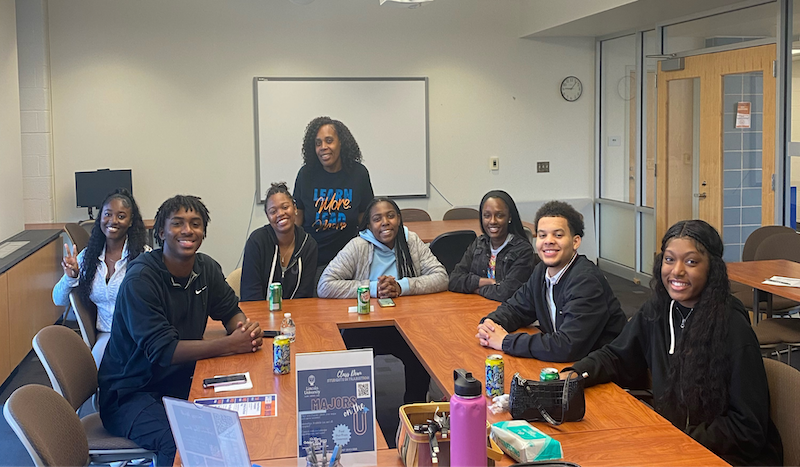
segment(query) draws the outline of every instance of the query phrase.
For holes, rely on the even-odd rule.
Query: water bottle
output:
[[[294,342],[296,334],[296,327],[294,322],[291,317],[291,313],[284,313],[284,318],[281,323],[280,328],[281,334],[290,338],[290,342]]]
[[[450,452],[450,466],[455,467],[478,466],[487,466],[486,402],[483,396],[481,382],[473,377],[471,373],[463,369],[454,370],[455,393],[450,400],[450,429],[451,433]]]

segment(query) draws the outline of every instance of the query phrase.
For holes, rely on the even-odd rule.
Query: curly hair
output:
[[[650,287],[655,293],[651,295],[649,309],[653,311],[649,319],[672,319],[669,313],[671,299],[661,277],[662,263],[665,250],[672,239],[683,238],[692,240],[698,251],[708,258],[709,266],[707,282],[693,311],[695,318],[686,325],[677,346],[679,352],[669,357],[669,368],[662,400],[656,401],[656,408],[670,406],[679,407],[691,420],[692,425],[711,421],[726,410],[729,401],[728,382],[731,376],[731,366],[725,350],[725,343],[728,332],[728,325],[725,314],[730,297],[730,285],[725,264],[722,258],[724,244],[715,228],[701,220],[686,220],[677,223],[668,229],[662,240],[661,251],[655,259]]]
[[[83,304],[89,308],[91,302],[90,295],[99,262],[99,257],[106,244],[106,237],[100,226],[103,209],[114,199],[119,199],[123,206],[131,211],[131,224],[126,233],[127,237],[127,260],[131,261],[144,251],[146,243],[146,231],[140,211],[131,193],[123,188],[118,188],[107,196],[101,205],[101,210],[94,224],[80,267],[80,279],[78,287],[78,294]]]
[[[159,246],[163,247],[164,241],[161,236],[165,229],[166,223],[170,216],[182,208],[188,211],[192,211],[200,215],[203,222],[203,239],[207,234],[207,227],[210,222],[210,217],[208,209],[202,201],[200,197],[189,195],[177,195],[162,203],[157,212],[154,224],[156,231],[156,240]]]
[[[479,211],[482,215],[485,202],[489,199],[492,198],[500,199],[505,204],[509,211],[509,221],[508,232],[522,238],[526,238],[524,227],[515,203],[511,197],[507,192],[500,190],[492,190],[484,195],[480,203]],[[482,220],[481,222],[481,229],[484,235],[488,235],[485,229]]]
[[[348,169],[362,161],[362,155],[358,144],[349,129],[340,121],[332,119],[326,116],[322,116],[314,119],[307,125],[305,132],[302,149],[304,164],[310,167],[321,166],[321,164],[316,153],[316,137],[320,128],[325,125],[333,125],[340,142],[340,158],[343,168]]]
[[[569,204],[564,202],[554,200],[546,203],[536,212],[535,224],[538,231],[538,221],[544,217],[560,217],[566,219],[572,236],[578,235],[583,238],[584,232],[584,227],[583,216]]]
[[[404,232],[404,228],[401,211],[398,206],[393,200],[383,197],[374,197],[367,206],[358,227],[358,231],[369,229],[371,212],[372,208],[377,204],[381,202],[386,202],[390,204],[397,214],[399,220],[398,233],[396,237],[394,249],[397,265],[399,279],[406,277],[416,277],[417,274],[414,268],[413,262]]]

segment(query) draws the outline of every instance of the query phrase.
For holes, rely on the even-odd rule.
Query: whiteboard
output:
[[[302,145],[305,129],[309,122],[319,116],[327,116],[343,122],[351,131],[361,150],[363,163],[369,171],[375,196],[408,197],[428,196],[428,137],[427,78],[277,78],[255,77],[258,191],[261,202],[272,182],[285,181],[293,192],[296,176],[302,164]]]

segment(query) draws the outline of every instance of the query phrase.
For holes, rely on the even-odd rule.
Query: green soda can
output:
[[[540,373],[540,381],[550,381],[559,380],[559,371],[555,368],[551,368],[543,368]]]
[[[370,314],[370,290],[369,286],[359,286],[357,290],[357,310],[358,314]]]
[[[494,354],[487,357],[485,361],[486,385],[486,395],[490,397],[499,396],[504,394],[504,364],[503,357],[498,354]]]
[[[269,307],[270,311],[282,311],[282,284],[278,282],[274,282],[269,285],[268,292],[268,297]]]
[[[290,337],[283,335],[277,335],[273,341],[273,370],[274,374],[288,374],[290,371],[290,357],[291,353],[290,348]]]

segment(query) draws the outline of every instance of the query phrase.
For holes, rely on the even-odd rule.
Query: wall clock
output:
[[[573,102],[577,100],[581,97],[582,93],[582,84],[580,80],[576,77],[572,76],[568,76],[562,80],[560,88],[561,94],[564,99],[569,102]]]

